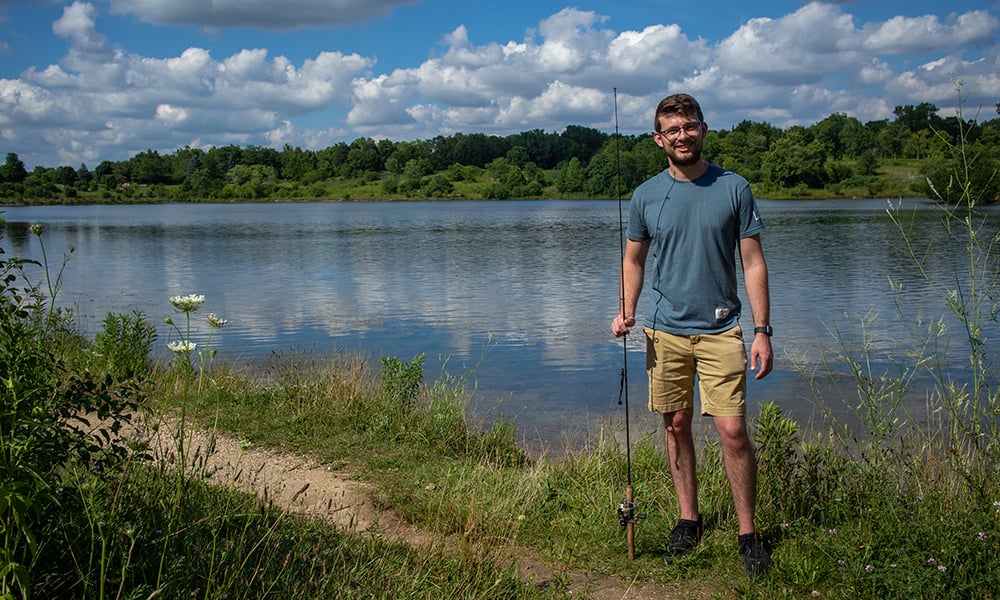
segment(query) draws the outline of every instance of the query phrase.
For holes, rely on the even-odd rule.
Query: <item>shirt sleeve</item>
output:
[[[742,238],[750,237],[764,231],[764,226],[763,221],[761,220],[755,198],[748,184],[744,184],[739,191],[740,230],[739,237]]]
[[[629,216],[626,231],[626,236],[629,240],[641,242],[650,239],[650,235],[644,219],[643,208],[644,204],[640,197],[640,191],[638,188],[633,194],[629,204]]]

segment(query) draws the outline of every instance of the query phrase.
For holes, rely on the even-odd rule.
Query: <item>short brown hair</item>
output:
[[[696,117],[699,122],[704,122],[704,117],[700,106],[698,102],[693,96],[682,93],[671,95],[661,100],[656,110],[654,117],[654,131],[658,131],[660,127],[659,117],[677,114],[690,117]]]

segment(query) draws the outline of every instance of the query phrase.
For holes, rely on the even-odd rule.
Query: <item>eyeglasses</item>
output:
[[[678,127],[671,127],[665,130],[657,131],[658,134],[669,140],[676,139],[682,130],[687,136],[694,136],[700,133],[702,128],[702,122],[690,122]]]

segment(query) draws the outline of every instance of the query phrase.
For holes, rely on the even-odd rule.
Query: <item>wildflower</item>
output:
[[[926,562],[928,565],[932,565],[936,564],[936,560],[932,557],[930,558],[928,558]]]
[[[837,535],[838,531],[836,528],[831,528],[833,529],[828,530],[828,534],[832,536],[833,536]]]
[[[29,226],[29,231],[33,234],[37,236],[41,236],[41,234],[45,231],[45,227],[40,224],[33,224]]]
[[[947,571],[947,567],[943,565],[939,565],[937,568],[939,572],[945,572]]]
[[[204,295],[194,294],[190,294],[186,296],[174,296],[169,298],[170,303],[177,309],[183,312],[191,312],[196,310],[204,303],[206,299]]]
[[[787,529],[790,527],[790,523],[786,522],[782,522],[781,525],[781,529]]]
[[[838,566],[842,567],[846,566],[846,561],[842,559],[841,559],[837,561]]]
[[[228,319],[223,319],[214,313],[210,313],[207,318],[207,321],[212,328],[219,328],[224,327],[228,323]]]
[[[870,574],[874,572],[874,566],[869,564],[865,567],[865,571]]]
[[[189,353],[196,348],[197,344],[191,342],[186,340],[180,340],[182,341],[168,342],[167,345],[168,349],[177,354]]]
[[[977,535],[977,539],[980,541],[985,541],[987,538],[986,532],[980,531]]]

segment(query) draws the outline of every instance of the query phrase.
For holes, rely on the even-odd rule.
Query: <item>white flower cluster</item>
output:
[[[169,342],[167,344],[168,349],[177,354],[182,354],[189,353],[195,350],[198,344],[185,340],[179,340],[181,341]]]
[[[170,303],[177,309],[183,312],[191,312],[196,310],[204,303],[206,299],[204,295],[196,294],[191,294],[184,296],[174,296],[169,298]]]

